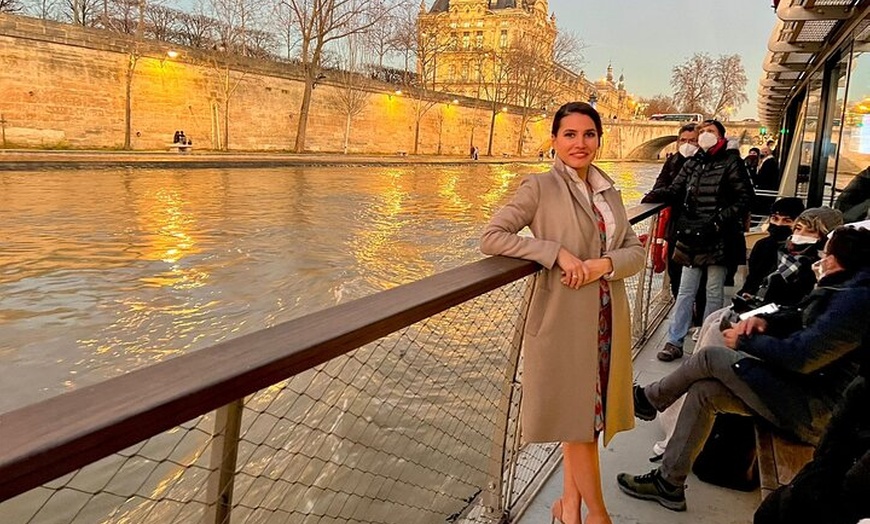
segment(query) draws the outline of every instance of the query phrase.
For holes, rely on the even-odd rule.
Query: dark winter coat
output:
[[[856,376],[863,353],[870,351],[870,325],[867,321],[867,313],[870,309],[870,269],[864,269],[856,274],[840,271],[822,279],[815,290],[797,307],[764,317],[769,324],[765,333],[738,337],[737,349],[752,356],[740,360],[734,366],[735,371],[767,405],[775,418],[769,422],[803,441],[813,444],[817,443],[846,387]]]
[[[755,180],[755,188],[761,190],[778,190],[780,181],[780,172],[778,162],[775,157],[771,156],[762,160],[757,169]]]
[[[730,261],[745,258],[745,242],[743,253],[733,247],[741,244],[745,220],[754,191],[743,162],[738,155],[722,147],[712,155],[702,151],[686,161],[671,186],[651,191],[645,198],[645,202],[664,202],[683,210],[675,223],[679,236],[684,232],[695,232],[691,251],[683,265],[696,266],[725,265]],[[678,252],[680,246],[678,237]]]
[[[853,222],[861,220],[868,216],[868,210],[870,210],[870,166],[858,174],[846,187],[838,197],[834,207],[843,212],[845,223]]]
[[[870,517],[870,466],[870,412],[867,408],[870,403],[870,384],[865,376],[859,376],[851,383],[837,407],[827,430],[814,454],[813,460],[802,469],[789,484],[778,489],[764,500],[754,515],[754,524],[853,524],[863,517]]]
[[[658,202],[658,200],[649,200],[651,194],[655,194],[656,191],[665,189],[671,185],[688,159],[678,152],[667,158],[655,182],[650,194],[644,196],[641,203]],[[672,245],[675,233],[677,220],[679,218],[680,208],[676,206],[672,208],[666,231],[666,240]]]

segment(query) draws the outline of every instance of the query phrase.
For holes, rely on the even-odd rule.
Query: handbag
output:
[[[695,460],[692,470],[699,479],[705,482],[732,489],[743,491],[752,491],[759,487],[759,482],[754,421],[752,417],[726,413],[717,415],[711,432],[701,452]]]

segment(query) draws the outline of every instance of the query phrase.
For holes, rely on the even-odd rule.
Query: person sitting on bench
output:
[[[618,474],[617,481],[620,489],[633,497],[656,501],[668,509],[682,511],[686,509],[684,484],[693,463],[708,437],[717,413],[731,413],[760,417],[776,428],[807,443],[816,444],[829,420],[835,404],[857,373],[860,355],[870,352],[870,324],[865,316],[870,306],[870,230],[841,227],[835,230],[814,268],[820,278],[817,287],[798,307],[785,309],[770,315],[752,317],[723,332],[727,347],[708,347],[694,354],[680,368],[658,381],[644,387],[634,386],[635,415],[642,420],[651,420],[682,396],[686,397],[672,437],[665,451],[661,466],[644,475]]]

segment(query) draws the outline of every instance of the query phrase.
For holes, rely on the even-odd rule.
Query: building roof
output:
[[[523,0],[488,0],[488,9],[495,10],[521,7],[528,2],[524,2]],[[445,12],[449,10],[450,4],[450,0],[436,0],[429,12],[432,13]]]

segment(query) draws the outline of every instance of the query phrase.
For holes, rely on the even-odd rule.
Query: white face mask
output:
[[[813,263],[811,267],[816,276],[817,280],[821,280],[825,276],[826,272],[822,264],[825,259],[821,259]]]
[[[801,235],[793,234],[790,238],[791,243],[797,245],[802,245],[813,244],[818,243],[819,239],[815,237]]]
[[[718,141],[717,136],[713,133],[708,131],[704,131],[699,135],[698,144],[702,150],[706,151],[713,147]]]
[[[683,157],[688,158],[694,156],[698,150],[698,146],[687,142],[679,146],[679,152]]]

